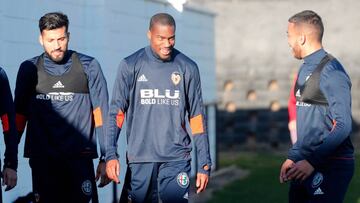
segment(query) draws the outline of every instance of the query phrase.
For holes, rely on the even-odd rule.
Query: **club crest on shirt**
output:
[[[312,182],[312,187],[315,188],[319,186],[322,182],[323,181],[323,177],[322,173],[318,172],[314,175]]]
[[[174,85],[178,85],[179,84],[181,80],[181,76],[179,72],[173,72],[171,75],[171,79]]]
[[[182,172],[178,174],[177,178],[177,182],[179,186],[183,188],[187,188],[189,185],[189,176],[186,174],[188,173]]]
[[[92,193],[92,185],[90,180],[85,180],[82,184],[81,188],[84,194],[88,196],[90,196]]]

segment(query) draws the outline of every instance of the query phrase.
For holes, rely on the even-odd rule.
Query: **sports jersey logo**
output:
[[[61,101],[69,102],[73,101],[74,97],[74,93],[70,92],[49,92],[51,93],[43,94],[38,94],[36,95],[36,99],[41,100]]]
[[[296,106],[309,107],[311,106],[311,104],[305,103],[306,102],[296,101]],[[296,92],[295,96],[297,97],[301,97],[300,89],[299,88]]]
[[[323,177],[322,173],[318,172],[314,175],[312,182],[312,187],[315,188],[319,186],[322,182],[323,181]]]
[[[52,88],[56,89],[57,88],[65,88],[65,86],[60,82],[62,81],[59,81],[53,85]]]
[[[161,105],[168,105],[177,106],[179,105],[180,95],[180,91],[178,90],[174,90],[172,93],[170,89],[166,89],[164,93],[161,93],[159,89],[141,89],[140,92],[141,104],[146,105],[156,105],[154,104]]]
[[[182,172],[178,174],[177,178],[177,182],[179,186],[183,188],[187,188],[188,187],[190,182],[187,173],[183,172]]]
[[[90,196],[92,193],[92,185],[90,180],[85,180],[82,184],[81,188],[84,194],[88,196]]]
[[[176,72],[173,72],[171,75],[171,79],[174,85],[178,85],[179,84],[181,80],[181,76],[180,73]]]
[[[173,94],[174,95],[171,95],[171,91],[167,89],[165,90],[165,94],[161,94],[159,90],[160,89],[142,89],[140,90],[141,98],[164,98],[175,99],[179,99],[180,97],[180,92],[179,90],[175,90]]]
[[[296,106],[307,107],[309,107],[313,105],[311,104],[299,101],[296,101]]]
[[[144,74],[142,74],[138,79],[137,81],[140,82],[147,82],[148,80]]]
[[[187,191],[183,197],[185,199],[189,199],[189,195]]]
[[[320,186],[314,193],[313,195],[315,196],[316,195],[322,195],[325,193],[321,190]]]

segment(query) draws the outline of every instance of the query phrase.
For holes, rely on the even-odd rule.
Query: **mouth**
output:
[[[54,50],[50,53],[57,54],[62,54],[64,52],[61,50]]]
[[[64,54],[65,52],[61,50],[53,50],[55,51],[51,51],[51,53],[49,55],[52,60],[58,62],[62,60],[65,54]]]
[[[58,57],[62,57],[64,54],[65,53],[61,50],[56,50],[51,52],[53,57],[58,58]]]
[[[162,48],[161,47],[160,52],[162,55],[167,56],[171,54],[172,48]]]

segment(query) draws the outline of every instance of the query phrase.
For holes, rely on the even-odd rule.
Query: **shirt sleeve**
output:
[[[288,159],[293,160],[291,161],[297,162],[304,159],[304,158],[301,153],[301,146],[299,146],[299,142],[295,142],[293,146],[289,149],[288,154]]]
[[[6,147],[4,157],[5,157],[4,162],[4,168],[11,168],[15,170],[17,169],[18,162],[17,158],[18,150],[18,141],[15,123],[15,113],[12,96],[10,88],[8,79],[5,72],[0,68],[0,99],[1,97],[0,106],[0,117],[1,117],[4,136],[5,145]]]
[[[106,80],[101,69],[100,65],[96,59],[93,59],[89,65],[88,74],[88,83],[93,111],[93,115],[95,127],[95,132],[98,137],[100,148],[101,156],[100,154],[100,159],[105,159],[105,145],[106,127],[105,127],[108,111],[108,101],[109,99]]]
[[[316,148],[310,156],[305,158],[314,166],[315,166],[324,162],[328,156],[332,154],[341,143],[350,135],[351,129],[352,120],[351,115],[351,83],[349,78],[344,71],[339,69],[335,69],[334,63],[328,69],[323,71],[320,77],[320,90],[322,91],[328,102],[329,107],[329,112],[328,114],[331,120],[333,125],[331,130],[323,132],[325,133],[323,142]],[[338,62],[334,62],[336,66],[341,66]]]
[[[17,75],[15,91],[15,98],[14,98],[16,118],[15,120],[16,124],[16,128],[18,133],[18,142],[20,142],[21,137],[25,129],[28,117],[28,113],[31,97],[35,92],[37,74],[37,70],[35,65],[30,61],[26,61],[21,64]]]
[[[132,77],[128,69],[128,65],[124,59],[119,65],[113,88],[112,97],[110,104],[108,125],[108,130],[106,138],[106,160],[118,159],[117,148],[117,143],[122,126],[125,118],[125,114],[127,110],[129,103],[129,92],[131,87],[132,81]]]
[[[297,79],[297,74],[294,78],[294,79],[290,92],[290,94],[288,102],[288,107],[289,121],[297,120],[296,119],[296,98],[294,92],[295,86]]]
[[[197,158],[197,168],[199,173],[209,174],[210,170],[204,170],[205,166],[211,167],[211,162],[209,150],[209,142],[208,138],[205,113],[205,109],[203,104],[201,86],[199,71],[196,64],[191,67],[189,74],[185,74],[187,87],[187,96],[189,121],[194,143],[195,143]]]

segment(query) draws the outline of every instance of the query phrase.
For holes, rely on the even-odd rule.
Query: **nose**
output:
[[[54,45],[54,50],[56,50],[60,48],[60,42],[57,40],[55,40]]]
[[[167,41],[166,39],[164,43],[165,47],[170,47],[172,43],[171,44],[171,39],[167,39]]]

